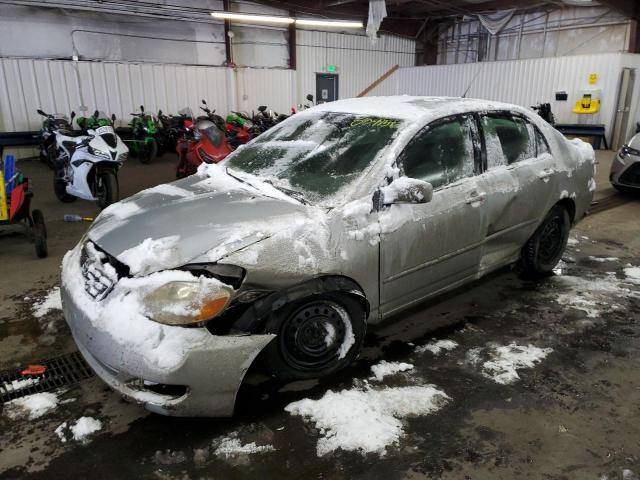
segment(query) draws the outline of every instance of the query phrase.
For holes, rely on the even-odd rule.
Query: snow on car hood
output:
[[[134,276],[146,275],[157,271],[179,267],[198,257],[214,262],[231,253],[271,236],[288,225],[293,225],[307,218],[308,208],[268,184],[252,179],[250,183],[239,180],[227,174],[224,168],[214,165],[205,165],[197,174],[170,184],[163,184],[143,191],[104,210],[91,227],[87,236],[102,249],[128,266]]]

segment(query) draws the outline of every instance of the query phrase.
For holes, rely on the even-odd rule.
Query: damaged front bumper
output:
[[[91,308],[86,308],[89,299],[80,288],[75,288],[71,282],[83,282],[76,264],[80,262],[75,250],[66,256],[63,265],[61,292],[64,314],[78,348],[97,375],[111,387],[126,397],[142,404],[149,410],[161,414],[176,416],[201,416],[224,417],[232,416],[237,392],[247,371],[258,354],[273,339],[272,335],[214,336],[205,327],[188,328],[188,342],[172,342],[172,337],[184,338],[186,328],[159,324],[150,320],[137,317],[131,319],[131,328],[136,329],[141,326],[150,334],[141,339],[139,349],[135,341],[123,340],[122,326],[122,318],[116,320],[116,315],[122,315],[115,309],[108,309],[114,320],[112,327],[103,312],[99,322]],[[157,336],[161,340],[162,350],[153,354],[170,357],[170,361],[164,361],[159,356],[155,358],[148,354],[149,347],[145,340],[151,336]]]

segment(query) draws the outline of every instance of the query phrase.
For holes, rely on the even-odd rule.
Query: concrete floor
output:
[[[612,208],[587,217],[575,229],[559,275],[536,283],[519,278],[515,271],[505,269],[466,288],[401,315],[396,322],[368,335],[362,356],[354,367],[332,379],[280,388],[254,373],[240,393],[235,419],[176,419],[149,414],[136,405],[125,402],[94,377],[59,394],[66,402],[50,413],[33,421],[0,417],[0,478],[134,478],[173,479],[261,477],[265,478],[506,479],[635,479],[640,473],[640,303],[637,293],[640,286],[625,283],[623,267],[640,265],[640,201],[633,197],[619,197],[606,181],[613,152],[597,152],[599,164],[597,200]],[[20,169],[32,179],[36,193],[34,205],[44,211],[50,236],[48,260],[37,259],[32,245],[16,234],[0,234],[0,371],[76,350],[59,310],[37,320],[30,311],[33,303],[58,282],[59,265],[63,254],[77,242],[88,225],[62,222],[63,214],[97,215],[97,207],[85,201],[62,205],[53,197],[50,171],[36,161],[20,161]],[[452,400],[435,414],[404,420],[404,436],[382,456],[339,451],[319,457],[315,450],[322,431],[283,410],[288,403],[304,398],[320,398],[328,390],[350,389],[370,376],[370,367],[382,359],[413,363],[412,373],[390,377],[383,382],[391,387],[423,382],[439,386]],[[513,343],[553,348],[553,352],[536,368],[519,371],[521,380],[513,385],[500,385],[483,376],[469,360],[469,350],[493,344]],[[174,157],[167,156],[148,166],[131,160],[121,172],[122,196],[173,178]],[[103,429],[84,443],[71,440],[63,444],[54,432],[60,424],[88,415],[102,420]],[[224,436],[275,447],[273,452],[216,456],[215,447]],[[433,338],[455,340],[460,347],[439,355],[415,352],[414,345],[424,345]],[[581,297],[597,313],[562,304],[567,295]],[[597,286],[604,280],[625,287],[614,291]],[[565,280],[578,278],[588,282],[574,285]]]

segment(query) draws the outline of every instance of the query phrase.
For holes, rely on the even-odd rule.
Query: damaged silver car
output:
[[[64,256],[62,291],[64,312],[80,351],[97,374],[111,387],[157,413],[187,416],[232,416],[237,390],[254,359],[283,381],[326,376],[349,365],[357,357],[368,325],[374,325],[415,304],[469,282],[518,260],[526,272],[537,275],[549,274],[562,256],[571,226],[585,215],[593,194],[594,155],[590,146],[579,140],[568,141],[531,111],[512,105],[468,99],[400,96],[351,99],[321,105],[298,113],[234,152],[220,165],[202,165],[194,176],[143,191],[103,211],[76,248]]]

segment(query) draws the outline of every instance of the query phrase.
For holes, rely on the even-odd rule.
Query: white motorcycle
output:
[[[83,131],[79,135],[75,132],[64,130],[55,130],[58,156],[56,162],[54,172],[54,190],[57,198],[63,202],[71,202],[79,198],[87,200],[94,200],[102,210],[120,199],[117,172],[127,158],[129,150],[122,140],[115,132],[113,125],[115,114],[110,120],[101,112],[96,111],[91,117],[78,117],[77,122]]]

